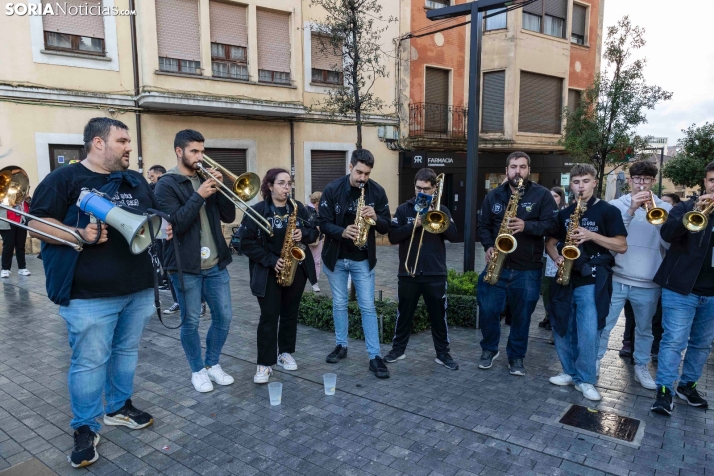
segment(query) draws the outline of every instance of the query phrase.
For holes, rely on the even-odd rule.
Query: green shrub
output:
[[[464,273],[459,273],[453,270],[449,270],[447,280],[447,293],[450,295],[475,296],[479,277],[479,273],[471,271],[468,271]]]

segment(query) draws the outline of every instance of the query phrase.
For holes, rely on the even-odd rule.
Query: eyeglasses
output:
[[[636,183],[641,184],[639,183],[648,184],[654,182],[655,179],[651,177],[633,177],[631,178],[634,183]]]
[[[426,193],[430,193],[433,191],[433,187],[429,187],[425,188],[417,186],[415,186],[415,190],[418,192]]]
[[[286,188],[284,187],[291,188],[292,188],[294,184],[294,182],[292,181],[278,181],[280,182],[275,182],[275,184],[276,186]]]

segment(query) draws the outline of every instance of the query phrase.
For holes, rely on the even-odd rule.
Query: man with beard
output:
[[[517,151],[507,157],[506,169],[507,181],[487,194],[482,206],[479,218],[478,235],[486,253],[486,268],[481,274],[478,285],[478,299],[480,322],[483,337],[481,341],[482,353],[478,368],[489,369],[499,354],[500,330],[500,315],[508,304],[513,318],[506,349],[510,374],[518,376],[526,375],[523,360],[526,354],[531,316],[539,299],[542,273],[543,237],[557,230],[556,210],[557,206],[549,190],[529,180],[530,168],[530,158],[526,153]],[[511,196],[517,191],[519,179],[523,180],[521,194],[515,217],[510,218],[507,226],[517,243],[515,250],[506,254],[498,281],[492,285],[485,281],[488,265],[494,252],[495,243]]]
[[[222,173],[209,168],[212,177],[199,177],[197,164],[203,161],[204,137],[197,131],[188,129],[177,132],[173,146],[177,159],[177,166],[169,170],[158,180],[155,191],[161,210],[171,217],[178,239],[177,247],[172,241],[165,244],[164,261],[179,302],[182,322],[181,331],[181,342],[192,373],[191,382],[197,392],[209,392],[213,390],[213,382],[219,385],[231,385],[235,380],[224,371],[219,364],[219,358],[230,328],[232,313],[230,290],[230,277],[226,268],[232,258],[221,228],[221,222],[230,223],[234,221],[236,213],[234,203],[223,194],[215,195],[218,190],[215,181],[222,181]],[[206,339],[205,360],[202,356],[201,339],[198,332],[203,295],[211,312],[211,322]]]
[[[143,212],[158,205],[147,183],[139,173],[128,169],[131,146],[127,125],[113,119],[100,117],[91,119],[84,129],[84,139],[87,156],[83,161],[60,168],[50,174],[39,184],[33,199],[30,213],[47,221],[76,230],[86,245],[80,253],[51,239],[31,232],[32,236],[43,241],[42,254],[48,297],[60,307],[60,314],[66,322],[72,354],[68,379],[70,404],[73,416],[71,425],[74,430],[74,448],[71,455],[71,466],[82,467],[94,463],[99,456],[96,450],[101,425],[95,420],[104,414],[104,424],[126,426],[132,429],[145,428],[153,423],[152,416],[132,406],[133,380],[138,358],[138,348],[143,330],[154,311],[153,270],[148,250],[136,256],[118,230],[89,222],[89,216],[80,212],[76,202],[83,188],[99,190],[118,204]],[[64,240],[76,241],[70,234],[31,219],[29,226]],[[103,394],[107,403],[102,405]]]

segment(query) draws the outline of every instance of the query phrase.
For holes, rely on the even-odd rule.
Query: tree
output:
[[[380,14],[382,7],[377,0],[311,0],[310,5],[323,8],[327,14],[322,23],[311,30],[319,34],[319,46],[320,52],[340,59],[341,63],[332,65],[332,71],[344,71],[344,80],[342,84],[329,90],[325,99],[314,104],[312,108],[319,108],[335,115],[347,116],[354,114],[357,130],[357,149],[362,149],[362,113],[369,111],[380,111],[387,104],[371,91],[377,78],[389,76],[385,66],[382,62],[383,54],[380,42],[381,35],[388,27],[382,24],[397,21],[392,17],[385,18]]]
[[[646,45],[644,29],[632,24],[626,15],[614,26],[609,27],[603,56],[606,66],[602,73],[597,74],[593,84],[583,93],[580,103],[574,111],[564,110],[566,120],[565,133],[561,141],[567,153],[576,160],[593,163],[598,173],[598,197],[601,193],[606,165],[621,164],[625,159],[626,151],[646,148],[647,138],[636,135],[636,127],[647,122],[645,113],[660,102],[671,99],[672,93],[665,91],[660,87],[646,84],[644,73],[646,59],[632,60],[632,53]]]
[[[699,128],[695,124],[682,131],[686,136],[678,140],[678,151],[675,157],[664,164],[662,173],[663,177],[670,179],[676,185],[680,185],[692,188],[697,186],[701,187],[703,182],[705,166],[714,159],[714,123],[706,123]]]

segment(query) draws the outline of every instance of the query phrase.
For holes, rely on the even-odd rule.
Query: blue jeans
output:
[[[374,270],[369,270],[369,260],[355,261],[344,259],[338,259],[335,265],[334,271],[330,271],[326,266],[324,270],[329,282],[333,298],[333,315],[336,339],[336,344],[347,347],[348,327],[348,276],[350,276],[355,287],[365,338],[366,348],[370,359],[381,356],[376,312],[374,300],[374,281],[375,275]]]
[[[597,360],[601,360],[606,352],[610,334],[617,322],[627,300],[631,303],[635,317],[635,341],[634,358],[637,365],[645,365],[649,363],[654,339],[652,332],[652,319],[657,309],[661,288],[645,288],[627,285],[613,281],[613,291],[610,304],[610,308],[605,327],[602,331],[600,338]]]
[[[666,289],[662,289],[662,323],[664,331],[660,345],[658,368],[656,378],[657,387],[664,386],[674,391],[675,382],[679,376],[679,366],[681,362],[681,352],[686,349],[682,373],[679,379],[680,383],[688,383],[697,382],[709,355],[714,337],[714,297],[698,296],[694,294],[684,295]]]
[[[229,282],[230,278],[227,269],[220,270],[218,265],[195,274],[183,273],[184,289],[180,286],[178,273],[171,273],[170,276],[177,296],[183,323],[180,336],[182,345],[187,359],[192,372],[197,372],[204,368],[218,364],[222,348],[227,338],[232,318],[232,312]],[[202,295],[211,311],[211,322],[206,339],[206,347],[205,362],[202,357],[201,340],[198,330],[200,318]]]
[[[499,280],[494,286],[484,281],[485,270],[479,275],[477,298],[479,309],[480,325],[483,338],[480,343],[482,349],[494,352],[498,350],[501,335],[500,316],[507,304],[510,308],[512,317],[511,327],[506,349],[508,360],[524,359],[527,350],[530,320],[540,296],[542,270],[524,270],[502,269]]]
[[[596,361],[599,344],[599,336],[597,310],[594,297],[595,285],[586,285],[578,287],[573,290],[573,299],[566,335],[561,337],[557,332],[553,332],[556,350],[564,372],[572,377],[574,382],[578,384],[582,383],[595,384],[596,380]]]
[[[104,413],[111,413],[123,407],[126,400],[131,398],[133,391],[133,380],[138,359],[138,348],[144,328],[154,312],[154,296],[152,288],[128,295],[90,299],[73,299],[68,306],[60,306],[60,315],[66,321],[72,353],[68,378],[70,401],[73,418],[70,426],[75,429],[87,424],[96,434],[102,426],[95,420]],[[102,393],[106,399],[106,406],[102,406]]]

